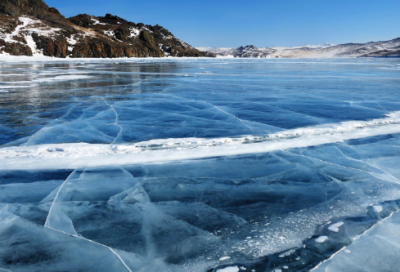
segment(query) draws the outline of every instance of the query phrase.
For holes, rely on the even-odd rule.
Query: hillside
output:
[[[92,57],[96,58],[103,57],[137,57],[192,56],[196,57],[203,56],[201,52],[176,37],[166,29],[158,25],[153,26],[140,23],[129,22],[119,17],[107,14],[103,17],[99,17],[83,14],[68,19],[61,15],[57,9],[48,7],[42,0],[1,0],[0,5],[0,54],[21,55],[41,55],[65,58],[66,57]]]

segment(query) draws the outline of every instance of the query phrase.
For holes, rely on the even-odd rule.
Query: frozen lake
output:
[[[400,59],[269,60],[263,59],[138,59],[21,61],[16,58],[11,61],[0,61],[0,271],[93,271],[170,272],[309,271],[316,267],[316,271],[387,271],[399,265],[400,221],[398,211],[400,203]],[[370,259],[379,254],[379,261]],[[364,244],[373,245],[366,251]]]

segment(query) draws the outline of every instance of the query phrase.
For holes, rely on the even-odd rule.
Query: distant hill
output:
[[[388,41],[376,42],[371,42],[362,44],[352,43],[337,45],[326,44],[318,45],[309,45],[294,47],[257,47],[252,45],[244,46],[237,48],[213,48],[201,47],[197,48],[207,56],[216,57],[229,57],[252,58],[326,58],[349,57],[400,57],[400,38],[399,38]]]
[[[138,57],[191,56],[195,57],[204,56],[201,52],[176,37],[166,29],[158,25],[153,26],[140,23],[129,22],[119,17],[107,14],[103,17],[98,17],[82,14],[68,19],[61,15],[57,9],[48,7],[42,0],[0,0],[0,53],[7,53],[11,55],[26,55],[30,56],[40,54],[56,57],[92,57],[96,58],[107,57]]]

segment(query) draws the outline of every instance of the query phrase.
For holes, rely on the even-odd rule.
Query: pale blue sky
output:
[[[309,44],[330,43],[363,42],[385,40],[400,37],[400,0],[262,0],[205,0],[201,1],[155,0],[134,1],[130,0],[71,0],[67,1],[51,0],[44,0],[48,5],[58,8],[62,14],[68,17],[83,13],[100,16],[109,13],[119,16],[135,23],[160,24],[169,30],[176,36],[194,46],[229,47],[236,47],[250,44],[258,46],[291,46]]]

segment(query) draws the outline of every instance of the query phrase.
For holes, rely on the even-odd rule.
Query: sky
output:
[[[133,22],[153,25],[158,24],[166,28],[178,38],[196,47],[204,46],[215,47],[236,47],[244,45],[253,45],[261,47],[284,46],[292,46],[327,43],[336,44],[352,42],[364,42],[386,40],[400,37],[400,0],[239,0],[140,0],[70,0],[66,1],[54,0],[43,0],[51,7],[56,7],[64,16],[69,17],[84,13],[97,16],[104,16],[107,12]]]

